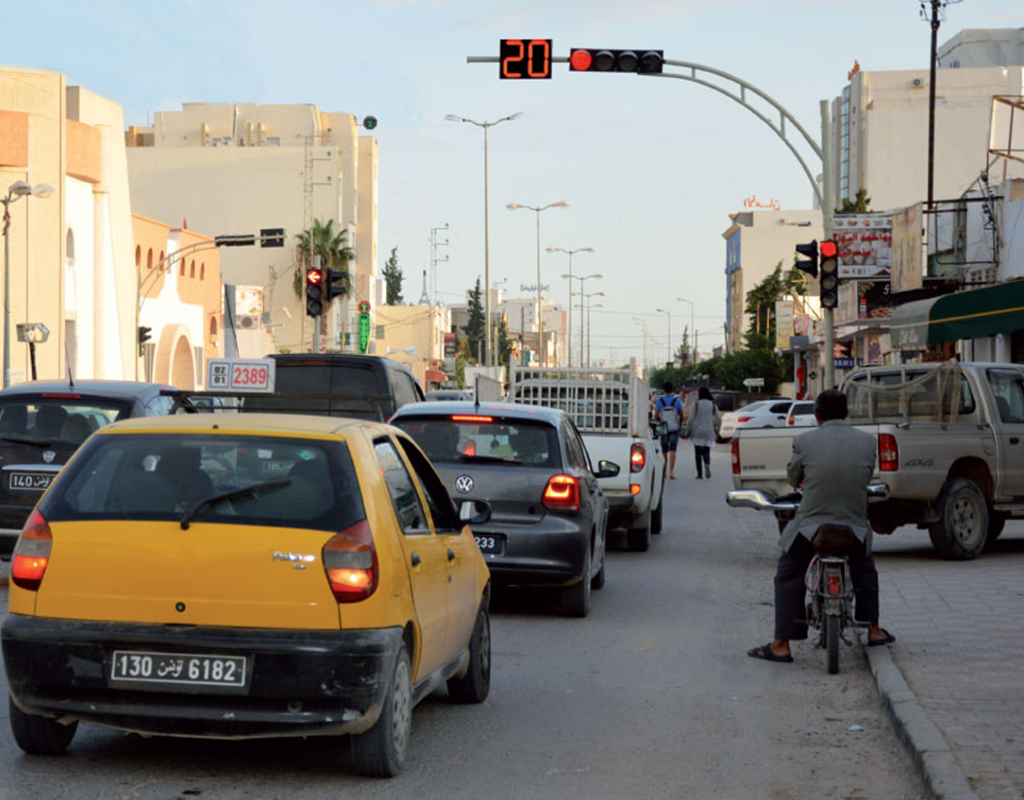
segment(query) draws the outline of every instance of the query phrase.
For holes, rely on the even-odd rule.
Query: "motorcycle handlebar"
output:
[[[780,496],[776,496],[769,492],[756,489],[741,489],[726,492],[726,501],[729,506],[781,512],[796,512],[803,494],[799,491]],[[866,488],[869,501],[884,499],[888,496],[888,487],[883,484],[871,484]]]

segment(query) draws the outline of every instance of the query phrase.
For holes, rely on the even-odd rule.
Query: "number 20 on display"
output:
[[[499,75],[501,79],[551,79],[551,53],[552,39],[501,39],[500,44],[500,71]]]

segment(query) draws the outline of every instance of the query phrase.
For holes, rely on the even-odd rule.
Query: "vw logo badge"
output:
[[[472,477],[468,475],[461,475],[455,479],[455,487],[459,492],[469,494],[473,489],[474,485],[474,481]]]
[[[48,464],[52,463],[56,455],[54,451],[45,451],[42,455],[44,462]]]

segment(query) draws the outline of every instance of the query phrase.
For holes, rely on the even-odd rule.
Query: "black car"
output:
[[[136,382],[83,380],[74,382],[29,382],[0,391],[0,559],[9,560],[19,534],[33,507],[65,463],[92,432],[117,420],[133,417],[162,415],[170,412],[174,400],[159,394],[168,386]]]
[[[480,523],[469,519],[477,544],[486,560],[495,584],[561,586],[561,604],[566,615],[584,617],[589,611],[591,589],[601,589],[605,579],[605,541],[609,506],[597,479],[618,474],[618,466],[604,461],[594,470],[579,432],[565,412],[541,407],[503,403],[441,402],[408,405],[397,412],[391,423],[412,436],[440,474],[457,505],[483,506]]]
[[[255,396],[243,398],[242,410],[248,412],[280,411],[290,413],[308,413],[352,417],[385,422],[404,404],[424,401],[424,393],[409,368],[394,360],[378,356],[336,353],[279,354],[268,356],[275,361],[275,397]]]

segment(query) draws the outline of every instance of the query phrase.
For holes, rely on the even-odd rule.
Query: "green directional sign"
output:
[[[366,301],[361,301],[359,305],[359,317],[358,348],[360,354],[367,354],[368,346],[370,335],[370,303]]]

